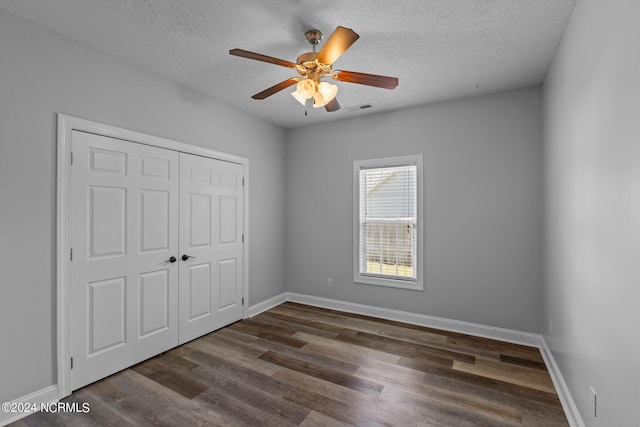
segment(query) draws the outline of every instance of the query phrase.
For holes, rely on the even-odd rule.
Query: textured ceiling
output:
[[[115,56],[283,127],[294,127],[440,101],[537,85],[542,82],[576,0],[348,0],[274,0],[270,1],[220,0],[0,0],[1,8]],[[252,100],[251,96],[298,73],[291,69],[228,55],[230,49],[239,48],[295,62],[297,55],[312,49],[303,35],[307,29],[318,28],[324,33],[325,41],[337,25],[353,29],[361,38],[334,64],[333,68],[399,77],[399,83],[395,91],[335,81],[339,87],[338,98],[343,108],[333,113],[311,108],[307,117],[304,108],[289,95],[294,88],[284,90],[264,100]],[[372,108],[362,110],[356,107],[371,103]]]

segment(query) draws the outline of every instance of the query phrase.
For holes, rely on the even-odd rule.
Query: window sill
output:
[[[398,289],[405,289],[419,291],[424,291],[423,281],[419,279],[416,281],[400,280],[396,280],[391,278],[387,278],[367,276],[356,274],[354,277],[354,282],[359,283],[371,285],[388,287]]]

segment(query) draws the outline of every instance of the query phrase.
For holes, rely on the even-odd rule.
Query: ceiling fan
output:
[[[325,107],[326,111],[331,112],[339,110],[340,106],[336,98],[338,87],[321,79],[325,77],[331,77],[335,80],[343,82],[360,84],[388,89],[394,89],[398,84],[398,78],[343,70],[333,70],[332,65],[360,36],[352,30],[344,27],[338,26],[324,44],[320,51],[316,52],[317,45],[322,40],[323,34],[320,30],[315,29],[307,31],[305,35],[307,40],[313,47],[313,51],[304,53],[298,56],[296,63],[240,49],[233,49],[228,52],[232,55],[260,61],[295,69],[302,77],[292,77],[252,96],[253,99],[261,100],[293,85],[298,85],[291,95],[305,107],[308,100],[313,99],[313,104],[315,108]]]

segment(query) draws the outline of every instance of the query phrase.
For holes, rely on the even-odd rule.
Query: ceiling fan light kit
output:
[[[306,105],[306,100],[313,98],[313,107],[318,108],[323,107],[335,98],[338,90],[338,87],[323,81],[318,82],[311,79],[302,79],[297,83],[296,90],[290,94],[305,107]]]
[[[388,89],[394,89],[398,84],[398,78],[348,71],[334,71],[332,65],[360,36],[352,30],[339,26],[330,36],[320,51],[316,53],[316,47],[323,37],[323,33],[319,30],[315,29],[307,31],[305,35],[307,40],[313,47],[313,51],[304,53],[298,56],[296,63],[240,49],[233,49],[229,51],[230,54],[295,69],[303,77],[287,79],[251,97],[255,99],[264,99],[286,88],[296,84],[296,89],[291,95],[306,108],[307,100],[312,99],[314,108],[325,107],[326,111],[331,112],[339,110],[340,106],[336,98],[338,86],[321,80],[325,77],[330,77],[337,81],[360,84]]]
[[[338,86],[322,81],[318,83],[316,92],[314,95],[314,107],[317,108],[324,107],[328,103],[333,100],[336,96],[338,91]]]

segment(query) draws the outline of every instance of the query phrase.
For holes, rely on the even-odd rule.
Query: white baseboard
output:
[[[287,294],[286,292],[268,299],[259,303],[249,307],[248,316],[251,317],[255,316],[274,307],[287,301]]]
[[[303,304],[390,320],[481,337],[535,347],[539,348],[551,377],[564,411],[571,427],[585,427],[584,423],[560,371],[542,335],[455,320],[359,304],[295,293],[286,292],[277,296],[251,307],[249,311],[252,317],[260,313],[287,301],[295,302]]]
[[[294,293],[287,293],[287,301],[296,302],[351,313],[364,315],[411,324],[487,338],[524,345],[539,347],[541,336],[536,334],[460,321],[414,313],[383,308],[300,294]]]
[[[585,427],[585,424],[580,414],[559,368],[546,342],[542,336],[541,341],[540,351],[547,367],[566,416],[571,427]]]
[[[9,402],[10,408],[15,409],[23,409],[28,406],[30,408],[34,406],[39,409],[41,405],[51,404],[59,401],[58,394],[58,388],[55,384],[45,388]],[[6,412],[0,408],[0,426],[4,426],[27,416],[35,411]]]

